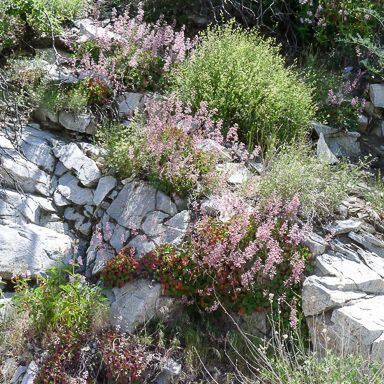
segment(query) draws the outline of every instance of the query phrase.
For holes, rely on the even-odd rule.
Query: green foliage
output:
[[[300,33],[307,33],[307,42],[309,41],[312,34],[314,39],[313,45],[317,44],[322,48],[329,49],[336,48],[345,50],[343,52],[348,52],[348,45],[345,45],[343,40],[351,34],[358,34],[365,37],[372,36],[378,26],[377,20],[371,16],[371,12],[380,11],[384,3],[380,0],[350,0],[342,2],[334,2],[326,0],[320,0],[316,1],[307,1],[302,5],[297,18],[297,23],[301,22]]]
[[[311,89],[299,80],[293,68],[285,68],[284,60],[279,54],[279,47],[275,46],[272,40],[262,39],[257,33],[236,27],[232,22],[224,26],[209,29],[201,35],[201,42],[192,56],[173,71],[171,78],[173,84],[172,89],[185,101],[191,101],[195,109],[205,100],[211,109],[217,109],[217,117],[224,119],[225,128],[238,123],[240,138],[251,147],[258,143],[265,149],[305,136],[310,119],[314,116],[314,108],[311,96]]]
[[[337,207],[348,195],[352,188],[364,179],[364,173],[361,166],[355,166],[345,161],[341,161],[337,165],[333,166],[321,161],[313,152],[309,146],[303,145],[284,146],[270,161],[266,172],[262,175],[259,192],[262,199],[267,199],[272,195],[276,194],[285,199],[292,198],[295,194],[299,194],[301,203],[300,212],[305,219],[324,218],[331,216]]]
[[[2,0],[0,7],[1,17],[4,22],[0,22],[0,34],[10,32],[6,29],[11,27],[7,21],[9,18],[13,18],[23,23],[37,34],[46,33],[57,33],[61,31],[62,23],[66,20],[72,20],[83,12],[86,6],[86,0]]]
[[[366,196],[367,201],[369,202],[375,211],[379,214],[384,216],[384,180],[382,177],[381,173],[378,173],[371,183],[370,188]]]
[[[129,281],[133,280],[135,274],[139,268],[139,263],[134,258],[135,251],[131,248],[123,248],[118,255],[107,261],[106,265],[102,271],[101,276],[102,281],[106,287],[121,287],[125,285]]]
[[[363,101],[356,96],[360,82],[360,73],[354,79],[351,73],[348,80],[345,75],[331,71],[324,65],[322,65],[320,59],[316,56],[309,56],[303,72],[305,80],[313,89],[313,98],[317,107],[316,120],[324,124],[339,128],[352,130],[358,128],[359,120],[359,115],[361,111]]]
[[[208,186],[214,182],[214,178],[205,177],[212,171],[215,160],[213,154],[193,148],[192,139],[180,129],[169,127],[159,134],[158,143],[159,152],[154,150],[149,141],[155,138],[145,133],[145,121],[140,117],[135,119],[128,127],[120,124],[110,124],[103,127],[98,134],[98,138],[108,152],[106,159],[108,163],[121,179],[133,176],[145,177],[152,185],[166,193],[176,192],[183,197],[191,193],[202,193]],[[180,156],[180,163],[172,168],[173,158],[177,152]],[[172,169],[177,169],[174,173]],[[182,165],[185,160],[185,166]]]
[[[56,112],[64,110],[80,113],[84,111],[88,106],[95,105],[104,105],[108,100],[111,93],[109,88],[104,81],[90,78],[87,78],[76,84],[68,83],[64,83],[60,84],[43,82],[36,88],[35,93],[32,97],[38,105]]]
[[[329,350],[324,357],[320,358],[314,353],[296,349],[292,352],[279,353],[279,355],[269,357],[268,362],[260,372],[260,379],[272,384],[305,384],[310,383],[317,384],[321,384],[325,382],[331,384],[378,384],[383,382],[384,376],[379,364],[372,361],[368,361],[361,356],[355,355],[337,356]],[[251,381],[246,382],[251,384]]]
[[[48,331],[58,331],[62,329],[67,329],[75,334],[87,331],[92,321],[92,314],[96,313],[101,307],[104,300],[99,287],[88,284],[85,280],[83,276],[74,272],[74,266],[64,266],[51,267],[47,272],[47,276],[38,276],[36,288],[30,286],[31,279],[27,277],[15,277],[15,288],[16,294],[13,298],[14,304],[19,312],[27,311],[37,333],[41,335]]]
[[[376,21],[378,27],[375,33],[367,34],[362,34],[357,31],[352,31],[349,35],[345,37],[344,42],[355,46],[359,55],[360,63],[365,66],[373,77],[378,77],[382,79],[384,78],[384,43],[383,39],[384,23],[384,15],[382,12],[378,12],[374,10],[367,10],[366,8],[365,12],[370,18]]]

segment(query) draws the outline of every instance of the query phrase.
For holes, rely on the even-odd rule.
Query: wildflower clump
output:
[[[184,27],[178,32],[164,21],[160,20],[153,24],[144,22],[144,9],[140,6],[136,16],[131,16],[127,9],[122,15],[113,14],[110,23],[97,38],[93,44],[84,47],[86,52],[80,57],[81,68],[100,78],[107,78],[114,84],[114,88],[118,90],[126,89],[137,90],[156,90],[161,84],[165,75],[174,64],[182,62],[195,45],[195,41],[185,37]],[[85,50],[80,48],[80,52]]]
[[[197,111],[193,114],[189,107],[184,107],[173,95],[171,97],[164,99],[155,99],[147,101],[145,115],[138,118],[128,126],[114,124],[105,127],[99,135],[100,142],[108,149],[106,161],[121,178],[136,176],[149,180],[155,187],[168,193],[175,192],[180,195],[185,196],[192,193],[198,195],[214,187],[218,175],[214,168],[218,161],[217,152],[204,150],[203,145],[206,140],[211,140],[220,145],[229,143],[237,150],[241,149],[241,146],[233,142],[233,128],[231,132],[231,137],[224,138],[221,132],[221,122],[215,122],[205,103],[201,103]]]
[[[269,293],[288,301],[294,299],[293,292],[300,284],[309,254],[307,250],[302,244],[304,237],[309,228],[298,224],[295,220],[299,207],[299,199],[296,195],[292,200],[285,204],[280,198],[272,197],[266,206],[247,210],[243,205],[230,220],[225,222],[204,213],[195,226],[190,239],[179,245],[161,245],[141,259],[137,275],[144,273],[161,282],[164,292],[171,296],[184,299],[210,311],[215,311],[221,302],[226,308],[246,312],[269,307]]]

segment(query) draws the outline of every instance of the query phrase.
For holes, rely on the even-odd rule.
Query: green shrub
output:
[[[84,281],[84,277],[74,272],[74,266],[58,266],[49,269],[46,276],[38,276],[36,287],[31,287],[30,284],[31,279],[27,277],[19,277],[15,278],[15,287],[16,295],[12,297],[17,310],[21,312],[27,312],[33,324],[33,327],[39,335],[45,334],[46,330],[59,332],[63,329],[68,329],[71,333],[78,334],[87,331],[92,322],[92,315],[98,311],[101,307],[104,299],[98,286],[93,286]]]
[[[314,110],[310,88],[300,81],[292,68],[285,68],[283,59],[279,54],[279,48],[270,40],[264,40],[257,33],[237,28],[232,22],[222,27],[212,28],[202,34],[200,44],[191,58],[180,65],[171,75],[172,89],[185,101],[192,101],[194,109],[198,107],[202,101],[206,101],[211,109],[217,109],[217,116],[223,119],[226,128],[236,123],[239,125],[240,138],[251,146],[258,144],[265,149],[304,136],[307,132],[309,120],[314,116]]]
[[[76,84],[68,83],[64,83],[62,84],[42,82],[36,89],[32,97],[37,105],[44,107],[52,111],[59,112],[57,111],[66,110],[79,113],[84,111],[88,106],[95,105],[104,105],[108,100],[111,93],[109,88],[104,81],[90,78],[87,78]]]
[[[365,9],[364,12],[373,20],[377,23],[378,27],[374,33],[366,34],[362,34],[357,31],[352,31],[349,35],[345,37],[344,42],[351,44],[356,47],[356,49],[359,55],[359,60],[362,65],[367,68],[373,78],[377,77],[380,79],[384,79],[384,42],[383,38],[384,24],[384,14],[381,9],[380,13],[371,9]]]
[[[366,195],[366,198],[376,212],[381,215],[384,216],[384,180],[380,172],[374,179],[371,183],[370,188]]]
[[[271,159],[266,172],[262,175],[259,192],[262,199],[266,199],[275,194],[285,199],[291,198],[296,194],[300,194],[301,210],[301,215],[307,219],[320,218],[324,218],[330,216],[355,185],[364,179],[364,173],[361,166],[355,166],[343,160],[334,167],[322,161],[314,155],[310,147],[303,145],[295,145],[293,146],[286,146],[281,149],[275,157]]]
[[[61,31],[62,23],[66,20],[75,18],[85,10],[87,0],[2,0],[0,7],[1,17],[0,28],[0,34],[11,32],[7,30],[13,25],[6,21],[13,18],[25,24],[27,29],[31,29],[35,34],[48,33],[52,32],[57,33]]]
[[[344,54],[348,53],[351,54],[351,47],[343,40],[351,34],[358,34],[364,37],[368,37],[372,36],[379,26],[378,20],[371,16],[371,12],[381,11],[383,5],[382,1],[372,0],[351,0],[340,2],[325,0],[319,0],[315,1],[307,1],[303,2],[298,13],[296,22],[300,29],[300,33],[307,36],[306,42],[318,46],[323,49],[336,49]]]

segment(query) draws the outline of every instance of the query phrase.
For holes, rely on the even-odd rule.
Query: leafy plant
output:
[[[301,33],[309,33],[309,37],[312,33],[315,41],[320,47],[330,49],[334,48],[343,49],[345,53],[349,48],[343,40],[352,34],[367,37],[372,36],[376,30],[379,24],[376,19],[372,16],[372,12],[381,11],[382,5],[382,1],[368,0],[351,0],[339,2],[324,0],[310,1],[304,0],[300,2],[301,6],[298,15],[297,20],[301,25]]]
[[[307,83],[309,83],[313,90],[313,97],[317,107],[316,120],[324,124],[328,124],[341,129],[357,129],[359,124],[359,116],[366,100],[358,96],[361,94],[361,85],[363,74],[360,70],[358,73],[338,74],[329,70],[325,66],[320,64],[320,59],[316,56],[309,56],[304,71],[304,75]]]
[[[145,177],[158,188],[166,192],[175,192],[181,195],[200,194],[211,188],[216,179],[214,167],[217,162],[217,153],[205,151],[201,148],[203,140],[210,138],[222,144],[224,140],[220,132],[220,123],[215,123],[207,109],[205,103],[201,105],[197,112],[193,114],[188,107],[184,108],[173,96],[169,98],[162,100],[158,98],[147,103],[146,110],[146,116],[140,116],[128,126],[118,125],[111,125],[104,127],[99,136],[100,141],[107,149],[106,161],[117,173],[122,178],[133,176]]]
[[[97,78],[103,79],[108,78],[116,90],[128,89],[133,90],[156,90],[161,88],[165,75],[173,65],[183,61],[195,43],[185,36],[184,28],[176,32],[173,27],[160,19],[154,24],[144,22],[144,9],[140,6],[136,16],[131,16],[127,10],[121,15],[114,14],[110,24],[105,28],[94,44],[88,44],[84,47],[80,47],[81,51],[86,51],[80,61],[80,66],[82,70],[90,72]]]
[[[263,38],[255,32],[237,27],[232,22],[221,27],[211,28],[201,34],[201,40],[192,56],[175,68],[171,75],[172,88],[184,102],[192,100],[192,107],[196,110],[202,101],[207,102],[209,108],[217,110],[217,116],[224,120],[224,133],[232,124],[238,124],[240,140],[252,147],[258,143],[264,150],[302,137],[307,133],[309,121],[314,115],[314,108],[311,96],[311,89],[302,82],[292,68],[286,68],[283,59],[279,54],[279,49],[272,40]]]
[[[35,37],[32,35],[39,35],[43,33],[56,34],[60,32],[63,22],[67,20],[71,20],[82,13],[85,9],[87,4],[86,0],[5,0],[0,3],[0,36],[13,36],[12,28],[16,25],[23,25],[26,34],[30,34],[27,38]],[[7,42],[9,46],[12,40]]]
[[[37,384],[47,384],[56,383],[69,384],[75,381],[87,379],[99,382],[112,381],[117,384],[126,384],[142,382],[143,372],[150,363],[155,364],[161,358],[158,353],[150,352],[146,346],[141,344],[136,337],[119,332],[115,329],[105,328],[100,331],[75,335],[67,330],[59,334],[49,335],[48,353],[43,362],[35,382]]]
[[[53,111],[57,112],[62,110],[66,110],[78,113],[83,112],[88,106],[97,105],[101,106],[107,103],[111,94],[110,88],[108,86],[104,81],[99,79],[85,78],[85,79],[75,84],[69,83],[61,83],[63,84],[41,82],[37,88],[33,97],[38,105]]]
[[[133,260],[132,252],[129,252],[127,265],[135,265],[135,270],[124,275],[131,278],[131,274],[151,276],[160,281],[166,294],[194,303],[210,312],[217,311],[220,303],[227,307],[242,313],[250,313],[261,308],[268,308],[270,295],[296,303],[295,290],[300,284],[302,274],[310,257],[309,252],[301,243],[308,228],[297,224],[294,220],[299,204],[297,197],[285,204],[281,199],[273,198],[264,206],[251,210],[243,205],[237,207],[235,216],[227,223],[205,215],[196,223],[191,239],[178,246],[168,244],[159,246],[153,251],[137,261]],[[112,269],[107,267],[107,274],[115,273],[116,277],[108,280],[119,282],[122,278],[120,272],[122,268]],[[117,256],[111,265],[120,265],[121,256]]]
[[[14,303],[19,311],[27,311],[38,334],[43,334],[46,330],[56,331],[60,329],[70,329],[73,334],[84,332],[88,329],[92,320],[92,314],[100,308],[104,299],[98,286],[93,286],[87,283],[83,276],[74,272],[74,265],[70,266],[65,266],[51,267],[48,271],[46,276],[37,276],[37,287],[30,287],[30,277],[15,277],[15,288],[16,294],[13,298]]]
[[[262,176],[260,184],[259,191],[262,200],[267,201],[271,196],[276,195],[284,199],[289,199],[298,194],[301,202],[300,215],[305,218],[310,220],[316,218],[322,219],[331,216],[336,208],[354,187],[365,178],[362,166],[356,166],[342,160],[338,165],[332,166],[320,160],[307,145],[293,145],[283,147],[275,156],[270,159],[267,170]]]
[[[122,287],[126,283],[133,280],[136,271],[138,270],[139,264],[134,258],[135,252],[133,248],[123,248],[118,255],[107,261],[106,265],[102,271],[101,277],[106,287]]]
[[[384,215],[384,180],[382,177],[381,173],[378,173],[374,179],[371,183],[370,188],[366,196],[367,201],[369,202],[375,211],[381,215]]]
[[[379,77],[381,80],[384,76],[384,43],[382,38],[383,34],[382,34],[384,27],[384,16],[382,11],[378,12],[371,9],[365,9],[364,11],[369,18],[376,21],[377,27],[375,33],[367,34],[362,34],[357,31],[351,31],[350,35],[345,37],[344,42],[355,46],[360,62],[370,73],[374,77]]]

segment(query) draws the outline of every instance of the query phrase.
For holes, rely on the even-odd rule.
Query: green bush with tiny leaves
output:
[[[286,67],[283,58],[273,40],[261,38],[257,33],[239,28],[232,22],[222,26],[209,29],[201,34],[201,42],[192,56],[173,71],[171,75],[171,87],[183,101],[191,101],[195,109],[205,100],[211,109],[217,109],[217,116],[225,121],[224,129],[234,124],[239,124],[240,138],[252,148],[256,143],[265,149],[305,136],[308,130],[309,122],[313,117],[315,110],[311,95],[311,89],[300,80],[292,67]]]

